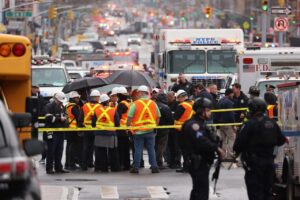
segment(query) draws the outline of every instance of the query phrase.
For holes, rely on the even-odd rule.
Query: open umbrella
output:
[[[68,93],[72,91],[80,90],[85,89],[89,89],[104,86],[110,84],[105,79],[94,77],[86,77],[81,79],[77,79],[74,81],[69,83],[64,87],[62,91],[65,93]]]
[[[145,74],[139,71],[131,70],[128,70],[124,71],[120,71],[116,72],[110,76],[106,79],[110,84],[120,84],[130,86],[136,86],[145,85],[149,87],[156,87],[156,83],[152,80],[153,79],[146,74]]]

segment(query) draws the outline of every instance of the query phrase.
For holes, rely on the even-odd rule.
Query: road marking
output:
[[[100,189],[101,198],[104,199],[119,199],[119,195],[117,189],[117,187],[115,186],[101,186]]]
[[[48,200],[58,199],[62,200],[66,200],[68,196],[68,188],[63,186],[58,186],[42,185],[41,187],[42,199],[45,200],[50,199]]]
[[[167,199],[169,198],[169,196],[166,192],[162,186],[151,186],[147,187],[147,189],[151,197],[152,198]]]
[[[79,189],[77,188],[73,188],[73,193],[72,200],[78,200],[79,194]]]

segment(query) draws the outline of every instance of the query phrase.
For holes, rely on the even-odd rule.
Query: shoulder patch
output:
[[[201,128],[200,127],[197,123],[193,123],[192,125],[192,129],[195,131],[197,131]]]

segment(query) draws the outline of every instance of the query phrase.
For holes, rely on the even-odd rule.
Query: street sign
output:
[[[286,17],[275,17],[274,20],[274,31],[280,32],[284,32],[288,30],[289,24],[288,18]]]
[[[271,10],[271,14],[278,14],[291,15],[292,13],[292,8],[290,7],[272,7]]]
[[[32,17],[32,12],[28,11],[23,11],[25,12],[21,11],[12,12],[14,11],[8,11],[10,12],[6,12],[6,17],[11,18],[19,18],[28,17]]]

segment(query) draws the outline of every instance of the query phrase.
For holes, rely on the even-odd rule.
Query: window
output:
[[[172,74],[182,73],[189,74],[195,74],[204,73],[206,72],[205,57],[205,51],[201,50],[192,50],[194,51],[188,50],[176,50],[168,52],[167,63],[167,70]]]
[[[227,50],[209,50],[207,53],[207,63],[208,73],[218,73],[222,74],[223,73],[236,73],[237,71],[237,65],[235,61],[235,57],[236,53],[235,51]]]
[[[36,69],[32,69],[32,85],[37,85],[43,87],[62,87],[66,85],[67,81],[67,78],[64,69],[60,68],[34,68]]]

